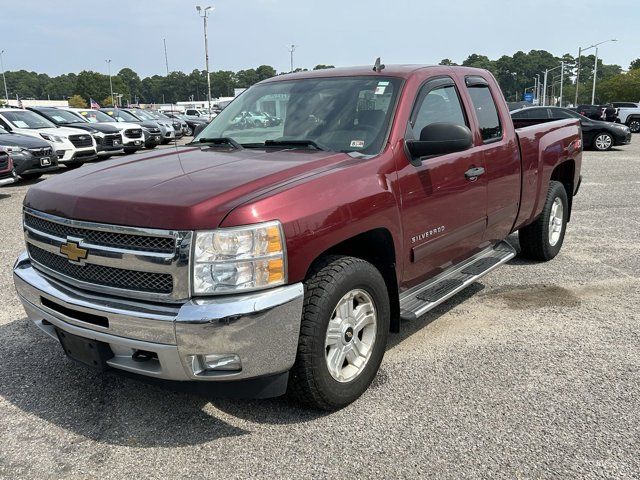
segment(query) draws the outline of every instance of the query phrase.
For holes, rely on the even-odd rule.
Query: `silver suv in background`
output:
[[[136,152],[144,147],[144,134],[141,126],[135,123],[121,122],[99,110],[91,109],[67,108],[67,110],[83,118],[90,123],[96,125],[104,124],[113,126],[118,129],[122,137],[122,143],[123,151],[128,154]]]

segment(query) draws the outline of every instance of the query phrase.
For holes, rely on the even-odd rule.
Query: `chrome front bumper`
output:
[[[71,334],[108,344],[115,355],[106,363],[111,367],[160,379],[184,381],[224,381],[249,379],[287,372],[294,363],[298,342],[303,300],[303,285],[299,283],[254,293],[189,300],[181,304],[160,304],[90,293],[71,287],[41,273],[33,267],[27,255],[23,252],[14,265],[14,280],[17,292],[28,316],[38,327],[57,340],[56,327]],[[198,371],[193,367],[193,356],[210,355],[237,355],[241,362],[241,371],[216,370]],[[150,352],[158,356],[142,363],[132,357],[136,351]],[[106,319],[106,326],[100,326],[94,318]]]

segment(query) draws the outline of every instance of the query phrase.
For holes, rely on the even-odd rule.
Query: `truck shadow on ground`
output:
[[[0,396],[19,409],[78,435],[103,443],[135,447],[184,446],[199,444],[226,437],[245,435],[250,431],[232,425],[202,409],[210,402],[204,398],[161,388],[111,373],[101,374],[75,364],[64,356],[57,342],[41,334],[27,319],[22,319],[0,326],[0,362],[2,366],[0,378]],[[11,414],[5,411],[3,424],[10,429]]]
[[[99,373],[76,364],[65,357],[57,342],[42,334],[25,318],[0,326],[0,357],[3,372],[0,376],[0,396],[21,410],[74,433],[100,443],[135,447],[184,446],[201,444],[223,438],[251,434],[250,430],[237,427],[218,417],[215,411],[208,411],[212,406],[228,415],[251,422],[276,425],[304,423],[323,417],[329,413],[307,409],[282,398],[259,400],[234,400],[180,391],[170,387],[159,386],[111,372]],[[403,323],[400,334],[390,334],[387,349],[392,348],[483,289],[483,284],[475,283],[417,320]],[[386,378],[382,369],[371,388],[383,387]]]

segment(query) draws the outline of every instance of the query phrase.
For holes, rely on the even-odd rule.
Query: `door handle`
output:
[[[467,180],[474,181],[480,176],[484,174],[486,170],[482,167],[473,167],[471,168],[465,172],[465,176]]]

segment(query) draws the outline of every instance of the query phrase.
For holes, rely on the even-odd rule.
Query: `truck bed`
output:
[[[521,205],[516,224],[516,228],[531,222],[538,216],[542,208],[547,190],[541,187],[549,182],[555,166],[569,158],[573,160],[574,172],[580,171],[578,162],[581,162],[582,136],[579,120],[575,119],[555,120],[546,119],[542,120],[529,119],[525,120],[513,120],[519,145],[522,165],[522,176]],[[574,189],[578,184],[576,172],[573,183]]]

